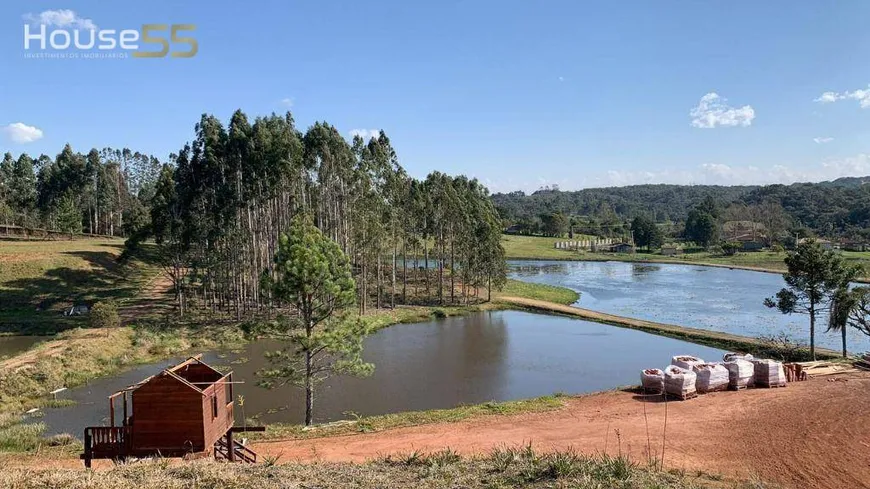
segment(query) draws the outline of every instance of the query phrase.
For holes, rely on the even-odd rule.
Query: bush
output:
[[[785,251],[785,248],[780,244],[773,244],[770,248],[771,252],[781,253]]]
[[[742,244],[738,242],[726,242],[721,245],[722,251],[725,256],[732,256],[742,249]]]
[[[754,353],[757,358],[769,358],[785,362],[811,361],[813,359],[806,344],[792,339],[787,333],[780,333],[776,335],[764,335],[758,338],[763,342]]]
[[[95,303],[90,312],[89,318],[90,326],[93,328],[112,328],[120,326],[120,320],[116,304],[112,301],[106,301]]]

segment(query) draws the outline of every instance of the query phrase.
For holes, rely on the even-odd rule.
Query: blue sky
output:
[[[870,175],[870,64],[865,60],[870,44],[870,1],[704,2],[469,1],[413,2],[396,0],[212,2],[178,2],[12,1],[0,3],[0,151],[57,154],[66,141],[83,153],[91,147],[126,147],[164,157],[191,138],[195,121],[206,111],[226,120],[239,107],[252,116],[291,109],[301,129],[318,120],[328,120],[349,138],[352,130],[384,129],[394,142],[403,165],[417,178],[435,169],[478,177],[494,191],[534,190],[547,183],[566,189],[636,183],[770,183],[828,179],[846,175]],[[24,57],[23,28],[41,21],[67,28],[94,25],[100,29],[139,29],[144,23],[195,24],[199,51],[193,59],[35,59]]]

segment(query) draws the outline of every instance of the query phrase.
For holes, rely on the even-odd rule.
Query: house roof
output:
[[[124,392],[135,390],[151,381],[151,380],[161,376],[168,376],[178,381],[199,393],[204,394],[204,389],[216,382],[208,382],[200,387],[186,379],[179,373],[184,369],[195,363],[205,367],[218,376],[218,378],[222,378],[226,375],[208,364],[202,361],[202,354],[187,358],[189,359],[174,366],[165,369],[160,373],[150,376],[135,384],[133,384],[115,393],[109,397],[113,397]]]

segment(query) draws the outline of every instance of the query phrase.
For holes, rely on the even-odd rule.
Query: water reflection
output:
[[[785,333],[795,340],[809,342],[807,316],[798,314],[786,316],[763,305],[764,298],[772,296],[785,285],[779,274],[691,265],[614,262],[576,262],[512,261],[510,267],[512,278],[566,287],[581,293],[577,306],[599,311],[629,317],[725,332],[752,337]],[[840,351],[841,346],[840,333],[826,333],[823,328],[817,328],[816,345]],[[848,345],[850,351],[859,352],[870,350],[870,337],[849,330]],[[824,317],[819,322],[825,324]]]
[[[366,340],[364,357],[377,365],[374,374],[368,378],[335,377],[321,385],[315,400],[315,419],[320,422],[348,418],[346,411],[372,415],[404,411],[454,407],[463,404],[519,399],[551,394],[555,392],[583,393],[636,384],[641,368],[664,367],[674,354],[691,354],[712,359],[721,359],[722,351],[637,331],[562,317],[546,316],[516,311],[498,311],[392,327],[379,331]],[[243,410],[248,417],[258,413],[262,422],[302,422],[304,401],[301,390],[287,386],[269,390],[257,387],[254,372],[265,365],[262,353],[280,346],[272,341],[258,341],[235,353],[208,353],[205,361],[234,369],[234,379],[247,382],[235,387],[235,393],[245,395],[245,407],[236,411],[240,417]],[[47,410],[43,419],[51,432],[70,432],[79,436],[84,426],[100,424],[105,421],[106,395],[150,375],[172,362],[168,361],[138,369],[113,378],[96,381],[89,386],[73,390],[68,395],[81,403],[69,408]]]

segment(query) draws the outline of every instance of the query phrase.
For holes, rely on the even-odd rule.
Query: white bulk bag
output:
[[[729,384],[729,373],[727,368],[720,364],[704,363],[693,366],[693,372],[697,375],[696,384],[696,389],[698,393],[703,393],[726,390]]]
[[[674,365],[669,365],[664,371],[664,378],[665,392],[668,394],[685,398],[690,395],[696,395],[696,388],[695,386],[697,377],[695,373]]]
[[[751,362],[755,358],[750,354],[744,354],[738,353],[730,352],[723,355],[723,361],[728,362],[739,359]]]
[[[691,371],[694,365],[702,364],[705,363],[703,359],[689,355],[680,355],[672,357],[671,364],[687,370]]]
[[[654,369],[646,369],[641,371],[641,380],[643,389],[649,393],[662,393],[664,389],[664,373],[662,370],[653,368]]]
[[[755,376],[754,371],[755,368],[752,362],[738,358],[724,363],[729,372],[729,387],[735,390],[754,385]]]
[[[754,366],[755,384],[760,387],[772,387],[785,386],[787,382],[782,363],[766,359],[758,359],[753,361]]]

